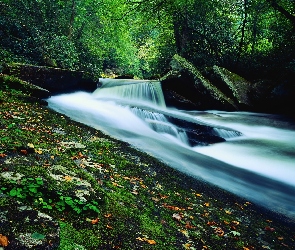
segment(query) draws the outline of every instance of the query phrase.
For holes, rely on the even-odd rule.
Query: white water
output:
[[[284,120],[280,117],[272,115],[241,112],[223,112],[217,111],[197,112],[187,112],[168,109],[163,104],[162,97],[158,88],[156,92],[153,83],[148,83],[148,86],[139,86],[140,92],[136,88],[134,80],[130,82],[116,83],[109,81],[103,87],[92,94],[83,92],[54,96],[48,99],[49,106],[53,109],[70,117],[74,120],[84,123],[101,130],[114,137],[128,142],[140,149],[149,153],[162,160],[171,166],[198,179],[212,183],[273,211],[283,214],[291,219],[295,219],[295,122]],[[189,146],[187,133],[167,120],[167,115],[199,124],[208,124],[215,127],[216,133],[223,137],[228,141],[207,146]],[[136,89],[132,92],[128,92],[128,97],[124,94],[129,87]],[[237,136],[237,131],[241,132],[243,136]]]

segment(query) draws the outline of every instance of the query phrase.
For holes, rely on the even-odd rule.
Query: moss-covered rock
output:
[[[226,94],[236,100],[240,105],[242,104],[243,105],[252,106],[249,96],[250,91],[252,87],[252,84],[248,81],[242,77],[224,68],[215,65],[213,66],[214,82],[215,84],[219,83],[219,88],[223,90]]]
[[[93,91],[97,88],[97,83],[87,75],[87,73],[80,71],[74,71],[58,68],[20,64],[4,64],[2,70],[3,74],[5,74],[18,77],[22,80],[48,90],[53,93],[65,93],[80,90],[89,91]]]
[[[175,95],[171,95],[172,92],[176,93],[181,97],[178,101],[178,103],[184,100],[188,100],[187,103],[190,102],[194,104],[192,108],[199,109],[210,109],[231,110],[235,110],[239,109],[237,105],[234,100],[221,91],[218,87],[214,86],[209,80],[205,78],[195,66],[189,62],[184,58],[175,54],[170,64],[172,70],[165,76],[161,78],[161,80],[167,104],[173,105],[173,100],[176,105],[175,100]],[[172,96],[174,100],[170,97]]]
[[[0,74],[0,89],[10,88],[12,89],[19,90],[34,97],[39,98],[47,98],[52,94],[46,89],[42,88],[38,86],[22,80],[14,76],[4,75],[5,74]]]

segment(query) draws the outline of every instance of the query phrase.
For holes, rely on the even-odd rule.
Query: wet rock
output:
[[[185,59],[178,55],[175,55],[172,60],[170,65],[171,67],[171,71],[160,79],[162,84],[165,100],[168,106],[175,103],[184,103],[183,100],[187,100],[194,104],[194,108],[200,110],[210,109],[229,110],[237,110],[239,109],[234,100],[221,91],[221,90],[212,84],[209,80],[204,77],[196,67]],[[177,93],[177,95],[171,95],[172,92]]]
[[[12,75],[17,77],[24,81],[26,81],[43,89],[45,89],[54,94],[63,93],[67,93],[80,90],[93,92],[97,86],[97,82],[91,79],[85,72],[79,71],[75,71],[58,68],[20,64],[4,64],[3,67],[3,74]],[[42,93],[36,93],[40,95]]]
[[[59,237],[59,227],[58,222],[48,215],[35,210],[30,207],[15,201],[10,198],[5,198],[1,197],[8,200],[9,205],[4,206],[0,206],[0,230],[8,239],[8,245],[3,249],[8,250],[17,250],[34,249],[39,250],[44,249],[53,250],[58,248],[60,240]]]

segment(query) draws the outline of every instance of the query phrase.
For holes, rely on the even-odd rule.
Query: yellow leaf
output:
[[[42,154],[42,150],[36,150],[35,148],[35,152],[39,154]]]
[[[137,237],[136,240],[143,241],[145,241],[145,239],[140,237]]]
[[[64,179],[67,181],[71,181],[72,179],[72,177],[68,176],[64,176]]]

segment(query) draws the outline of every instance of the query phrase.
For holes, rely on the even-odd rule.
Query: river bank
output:
[[[71,120],[49,109],[38,100],[19,90],[11,88],[10,81],[6,80],[0,87],[0,101],[1,105],[0,116],[1,137],[0,152],[0,197],[0,248],[11,249],[198,249],[295,249],[295,240],[294,223],[282,217],[268,212],[247,201],[225,192],[218,188],[198,181],[175,170],[156,160],[151,156],[136,150],[126,143],[114,139],[96,130]]]

